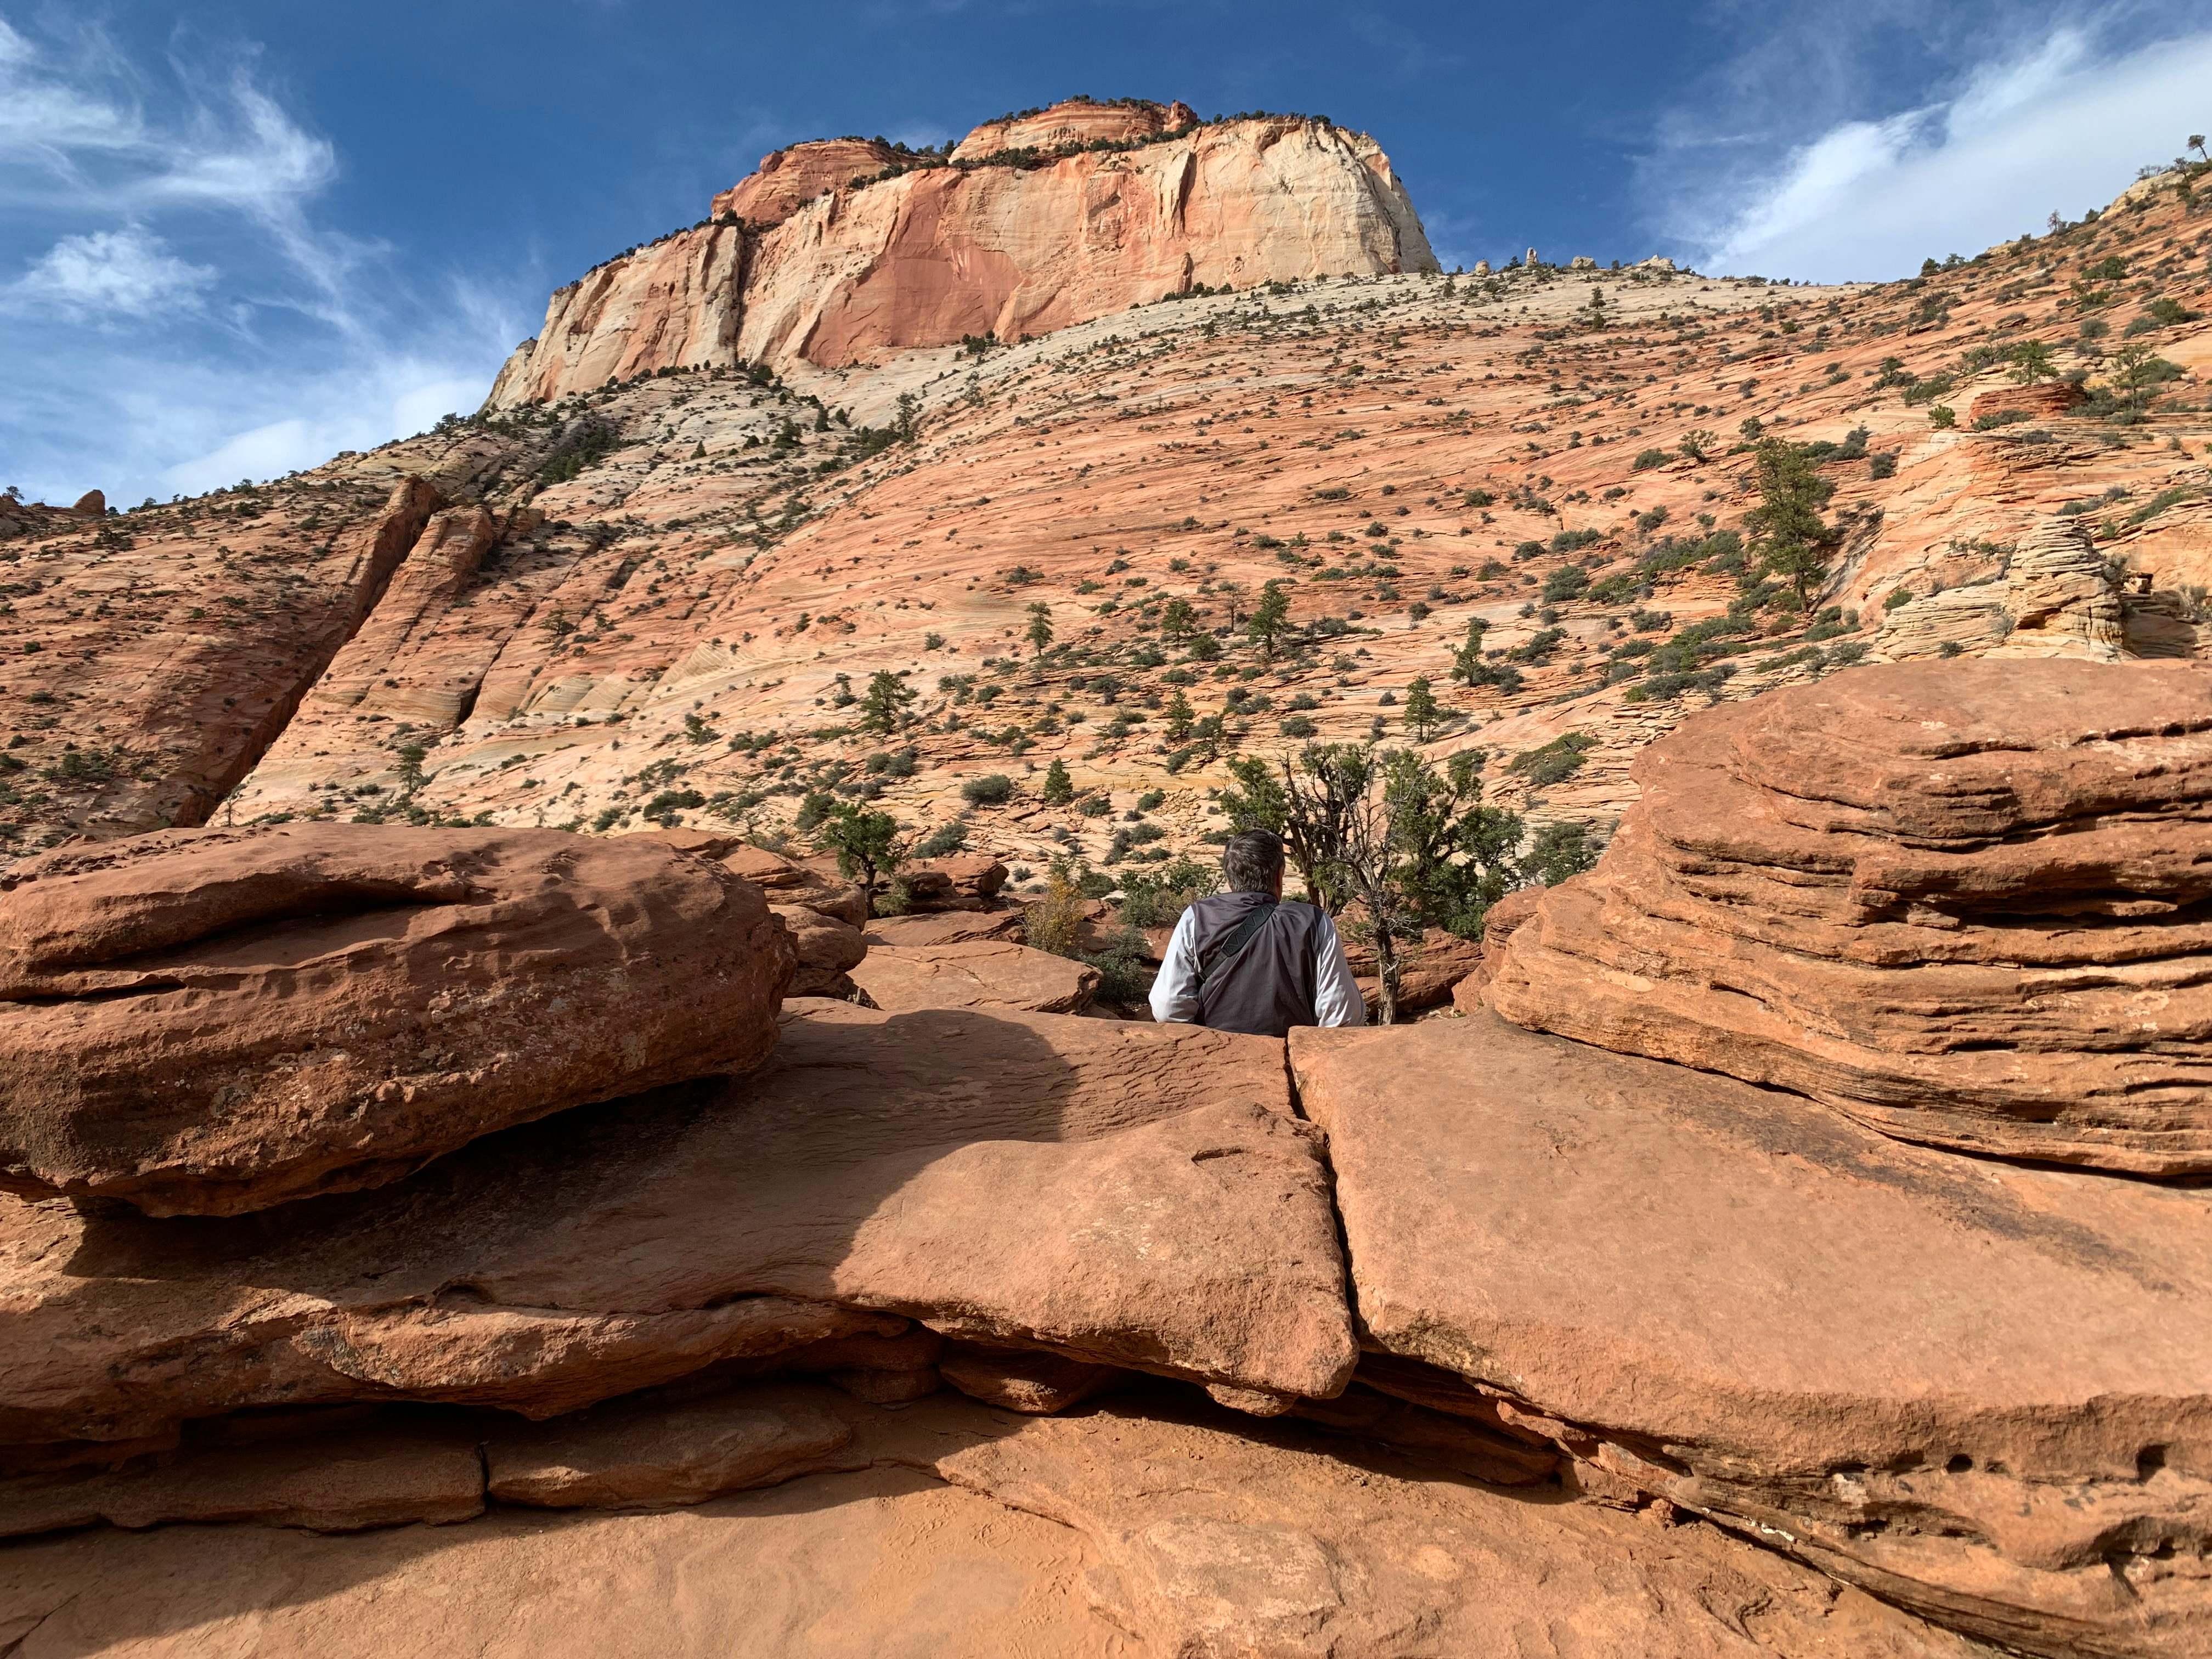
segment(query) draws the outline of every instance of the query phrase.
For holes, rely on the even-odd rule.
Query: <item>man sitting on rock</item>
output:
[[[1281,901],[1285,862],[1283,842],[1272,833],[1255,831],[1233,836],[1224,848],[1224,866],[1231,891],[1196,901],[1182,915],[1173,931],[1149,1000],[1156,1019],[1280,1037],[1293,1025],[1348,1026],[1365,1024],[1364,1005],[1333,924],[1327,914],[1310,903]]]

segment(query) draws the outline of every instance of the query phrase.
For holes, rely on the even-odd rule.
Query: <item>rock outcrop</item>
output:
[[[974,161],[1014,150],[1048,151],[1091,144],[1128,144],[1186,131],[1200,125],[1196,112],[1181,100],[1167,106],[1144,100],[1098,100],[1075,98],[1031,112],[1016,113],[978,125],[951,150],[954,162]]]
[[[907,156],[857,140],[802,146],[767,157],[760,173],[714,198],[715,220],[611,261],[551,296],[543,329],[503,367],[487,407],[549,400],[658,369],[757,362],[841,368],[975,336],[1020,340],[1188,290],[1340,275],[1436,270],[1436,261],[1403,189],[1373,140],[1309,118],[1267,116],[1197,126],[1182,106],[1071,104],[976,130],[948,161]],[[1127,148],[1086,149],[1094,140]]]
[[[2046,520],[2022,538],[1996,580],[1926,593],[1885,611],[1879,641],[1883,654],[1896,661],[1968,653],[1994,657],[2071,656],[2110,662],[2127,654],[2150,654],[2132,648],[2125,635],[2123,598],[2112,565],[2076,518]]]
[[[1319,1138],[1292,1115],[1279,1042],[1204,1030],[994,1012],[886,1015],[819,1001],[791,1006],[775,1057],[752,1076],[580,1109],[476,1141],[399,1183],[231,1220],[165,1221],[0,1198],[0,1446],[143,1440],[193,1418],[264,1406],[410,1400],[483,1405],[546,1417],[734,1359],[787,1353],[830,1337],[899,1334],[912,1318],[965,1340],[1039,1348],[1209,1383],[1260,1409],[1341,1391],[1355,1359]]]
[[[1498,1401],[1508,1421],[1548,1434],[1577,1460],[1577,1489],[1620,1502],[1643,1494],[1712,1516],[1943,1622],[2025,1650],[2056,1656],[2201,1653],[2212,1620],[2212,1583],[2203,1573],[2212,1493],[2212,1194],[2072,1172],[2021,1169],[1893,1141],[1775,1092],[1534,1034],[1480,1016],[1394,1030],[1294,1032],[1290,1047],[1302,1104],[1327,1129],[1365,1343],[1462,1376]]]
[[[547,832],[295,824],[264,830],[175,831],[45,855],[0,877],[0,1013],[9,1057],[0,1073],[0,1187],[22,1194],[123,1199],[153,1214],[228,1214],[392,1181],[483,1134],[582,1103],[758,1064],[776,1042],[775,1009],[792,972],[792,947],[757,890],[724,870],[640,837],[595,841]]]
[[[1963,1150],[2161,1176],[2212,1170],[2212,672],[2191,665],[2131,666],[2055,659],[1875,666],[1697,715],[1644,751],[1636,772],[1644,791],[1595,871],[1551,891],[1510,939],[1487,994],[1492,1006],[1522,1025],[1798,1091],[1893,1135]]]
[[[796,954],[796,971],[787,996],[848,998],[854,988],[848,971],[863,961],[868,948],[860,929],[839,918],[801,906],[775,905],[771,908],[792,934]]]
[[[734,219],[757,231],[780,224],[803,204],[850,185],[856,178],[871,177],[885,167],[900,165],[901,154],[890,145],[871,139],[843,138],[802,143],[764,155],[755,173],[713,198],[709,216],[715,220]]]

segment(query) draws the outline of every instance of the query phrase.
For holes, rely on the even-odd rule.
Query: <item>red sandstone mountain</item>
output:
[[[520,347],[501,371],[487,407],[546,400],[671,367],[725,367],[748,361],[841,368],[977,336],[1018,341],[1192,289],[1437,269],[1413,208],[1373,140],[1305,117],[1253,117],[1202,125],[1185,106],[1073,102],[980,125],[946,156],[905,153],[875,140],[842,139],[803,144],[765,156],[757,173],[714,198],[713,220],[611,262],[552,296],[539,337]]]

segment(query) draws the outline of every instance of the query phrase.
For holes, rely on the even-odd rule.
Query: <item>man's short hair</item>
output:
[[[1278,836],[1267,831],[1257,830],[1236,834],[1224,844],[1224,869],[1231,891],[1272,891],[1280,878],[1285,861],[1284,844]]]

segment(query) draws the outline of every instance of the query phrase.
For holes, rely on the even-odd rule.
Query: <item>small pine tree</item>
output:
[[[1826,568],[1826,548],[1832,533],[1819,511],[1832,493],[1832,486],[1822,479],[1802,447],[1778,439],[1763,439],[1757,446],[1755,475],[1762,501],[1745,519],[1761,552],[1763,573],[1789,581],[1802,609],[1809,605],[1811,587]]]
[[[1480,616],[1472,616],[1468,618],[1464,642],[1455,651],[1451,678],[1455,681],[1470,685],[1480,684],[1484,666],[1483,643],[1487,624]]]
[[[1043,650],[1051,644],[1054,635],[1048,607],[1043,601],[1031,603],[1028,609],[1030,622],[1025,636],[1032,647],[1033,655],[1041,655]]]
[[[2050,347],[2040,340],[2022,341],[2013,347],[2009,355],[2013,364],[2011,377],[2021,385],[2033,386],[2041,380],[2056,379],[2058,373],[2057,366]]]
[[[1194,610],[1185,599],[1176,598],[1170,600],[1164,609],[1160,623],[1160,632],[1164,639],[1174,643],[1181,643],[1189,639],[1194,631],[1195,620]]]
[[[1062,761],[1055,757],[1049,764],[1041,791],[1041,797],[1047,805],[1063,805],[1072,802],[1074,793],[1071,778]]]
[[[1279,581],[1266,582],[1247,626],[1247,635],[1261,648],[1264,658],[1272,661],[1277,642],[1288,626],[1290,606],[1289,592]]]
[[[1182,690],[1178,687],[1164,709],[1166,735],[1170,742],[1181,743],[1189,735],[1194,719],[1194,710]]]
[[[1440,721],[1443,714],[1432,693],[1431,681],[1425,677],[1417,677],[1407,688],[1401,717],[1417,742],[1424,742]]]
[[[863,730],[887,736],[901,728],[908,720],[907,709],[917,698],[917,694],[890,671],[878,671],[872,676],[866,692],[860,700],[862,712],[859,722]]]

